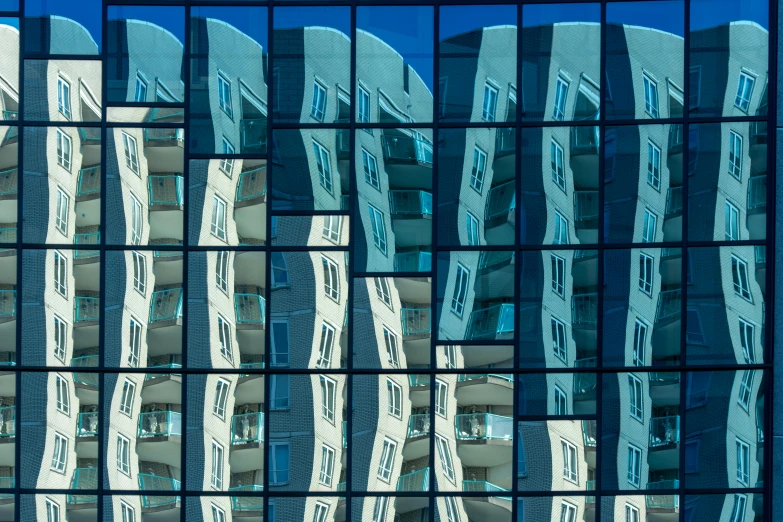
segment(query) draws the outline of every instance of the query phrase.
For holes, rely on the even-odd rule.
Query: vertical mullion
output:
[[[680,405],[679,409],[680,425],[678,452],[679,501],[681,508],[678,515],[680,522],[685,522],[685,511],[684,506],[685,494],[685,445],[684,441],[687,430],[686,416],[687,368],[687,279],[690,250],[686,247],[689,243],[688,222],[689,195],[688,186],[690,173],[689,164],[690,157],[689,138],[690,132],[689,121],[690,102],[689,98],[690,28],[690,0],[685,0],[684,4],[683,79],[683,120],[682,125],[683,143],[682,188],[681,273],[680,284],[681,288],[680,353]]]
[[[517,6],[516,18],[517,34],[516,47],[516,105],[514,127],[514,148],[515,152],[514,163],[515,195],[517,203],[515,210],[514,245],[515,264],[514,269],[514,326],[513,355],[512,417],[513,421],[512,432],[512,478],[512,504],[511,508],[512,520],[520,520],[519,505],[519,497],[514,496],[513,492],[519,492],[519,471],[518,467],[520,443],[519,437],[520,387],[521,375],[517,373],[520,369],[520,360],[521,298],[521,281],[525,252],[518,248],[522,241],[521,236],[522,210],[521,186],[522,182],[522,152],[521,148],[523,127],[521,126],[522,116],[522,106],[523,72],[522,68],[523,58],[523,7],[520,2]]]
[[[24,288],[21,284],[23,276],[23,257],[24,253],[22,239],[23,227],[24,169],[24,92],[23,88],[24,80],[24,53],[23,48],[25,32],[25,20],[24,16],[25,0],[19,0],[19,30],[20,36],[19,45],[17,137],[17,200],[16,249],[17,262],[16,271],[16,325],[15,354],[16,364],[20,364],[22,360],[22,321],[23,317],[22,306],[22,297]],[[21,485],[21,450],[19,441],[15,439],[14,450],[14,520],[21,520],[21,497],[20,493]],[[22,372],[15,372],[15,433],[20,434],[23,401],[22,396]]]
[[[357,58],[357,2],[353,0],[350,7],[350,49],[349,68],[350,72],[349,99],[349,163],[348,168],[349,190],[349,233],[348,268],[347,273],[348,285],[346,312],[348,316],[348,344],[350,348],[346,365],[349,373],[353,368],[353,352],[355,327],[352,312],[354,308],[355,281],[354,277],[355,269],[354,235],[350,232],[357,229],[359,223],[358,200],[358,189],[356,181],[355,163],[356,149],[356,93],[358,86],[356,74]],[[351,521],[352,495],[352,452],[353,406],[353,374],[346,373],[344,380],[346,388],[347,401],[345,419],[345,438],[346,442],[343,452],[347,452],[346,459],[345,520]],[[336,129],[335,134],[340,131]]]

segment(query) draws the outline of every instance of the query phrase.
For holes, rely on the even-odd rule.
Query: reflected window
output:
[[[526,457],[522,435],[521,426],[518,426],[518,447],[517,445],[518,453],[518,477],[523,477],[527,476]]]
[[[445,360],[445,367],[448,369],[452,369],[457,368],[456,353],[456,348],[453,344],[444,346]]]
[[[684,448],[685,450],[685,473],[697,473],[699,470],[699,461],[700,439],[696,438],[686,441]]]
[[[222,73],[218,73],[218,96],[219,106],[229,117],[233,119],[233,111],[232,100],[231,83]]]
[[[130,367],[138,367],[140,358],[142,327],[140,322],[131,316],[130,323],[129,348],[128,363]]]
[[[67,325],[62,319],[55,315],[53,319],[54,323],[54,355],[61,361],[65,361],[67,346],[67,338],[66,333]]]
[[[72,161],[72,141],[70,137],[61,130],[59,128],[56,133],[57,147],[57,163],[70,172]]]
[[[340,236],[342,220],[342,216],[324,216],[324,225],[322,233],[322,237],[335,244],[340,244]]]
[[[59,522],[60,520],[59,513],[60,515],[60,509],[59,505],[50,499],[46,498],[46,502],[47,522]]]
[[[121,513],[122,518],[122,522],[135,522],[136,518],[135,517],[135,511],[133,507],[124,502],[120,501]]]
[[[478,192],[481,193],[483,188],[486,170],[487,156],[485,152],[478,148],[474,148],[473,163],[470,185]]]
[[[327,322],[323,322],[322,327],[318,361],[316,363],[316,367],[321,368],[327,368],[331,366],[331,359],[333,351],[335,332],[335,328]]]
[[[438,415],[445,418],[447,417],[448,384],[440,380],[436,380],[435,401],[435,410]]]
[[[625,504],[625,522],[640,522],[640,513],[638,508],[629,504]]]
[[[577,507],[567,502],[563,501],[561,504],[561,511],[560,522],[576,522]]]
[[[388,405],[388,414],[401,419],[402,397],[402,389],[397,383],[390,379],[387,379]]]
[[[371,225],[373,234],[374,244],[385,256],[387,253],[387,239],[383,213],[371,205],[368,205]]]
[[[436,433],[436,443],[443,473],[451,482],[455,482],[455,476],[453,463],[448,440]]]
[[[272,398],[270,410],[287,410],[290,406],[290,393],[289,389],[290,379],[288,375],[280,375],[272,374],[270,377],[270,391]]]
[[[604,173],[604,182],[606,183],[612,181],[615,176],[616,142],[616,134],[614,130],[608,129],[605,132],[605,150],[604,154],[605,158]],[[648,165],[648,172],[649,170],[649,163]]]
[[[118,434],[117,439],[117,469],[128,476],[130,473],[130,439]]]
[[[66,117],[69,121],[71,118],[71,87],[69,82],[62,77],[58,75],[57,86],[58,111]]]
[[[552,140],[550,148],[551,159],[552,179],[565,193],[566,190],[566,183],[564,173],[564,152],[562,147],[554,140]]]
[[[136,386],[134,382],[130,380],[126,379],[123,384],[123,388],[119,410],[123,413],[129,416],[132,415],[132,411],[135,397],[135,392]]]
[[[571,482],[578,483],[578,473],[577,450],[576,446],[569,442],[561,439],[561,446],[563,462],[563,478]]]
[[[319,478],[320,483],[326,486],[331,486],[334,466],[334,459],[335,453],[333,449],[325,445],[322,445],[321,460],[321,464]]]
[[[313,92],[311,112],[311,116],[320,122],[323,122],[325,114],[327,98],[327,92],[326,87],[316,80],[313,85]]]
[[[220,354],[230,362],[233,361],[233,357],[230,325],[222,316],[218,315],[217,317],[220,348]]]
[[[68,226],[70,202],[70,198],[63,190],[58,187],[57,192],[55,223],[56,228],[64,235],[68,235]]]
[[[745,363],[750,364],[755,364],[755,329],[754,325],[740,318],[739,321],[739,335]]]
[[[660,178],[661,156],[661,151],[659,147],[650,141],[648,141],[648,159],[647,180],[648,184],[660,192]]]
[[[729,136],[729,174],[740,181],[742,174],[743,146],[743,139],[739,134],[733,131],[730,131]]]
[[[653,118],[659,118],[658,91],[658,83],[645,73],[643,76],[644,89],[645,111]]]
[[[627,470],[627,475],[628,483],[635,487],[639,487],[640,484],[642,459],[642,451],[638,447],[629,444],[627,453],[628,457]]]
[[[650,243],[655,242],[655,238],[657,229],[657,215],[648,209],[645,209],[643,221],[642,242],[646,243]]]
[[[213,202],[213,208],[211,226],[211,234],[223,241],[226,241],[226,203],[220,198],[214,195]]]
[[[362,158],[365,181],[376,189],[380,190],[380,182],[376,158],[362,147]]]
[[[393,332],[384,326],[384,339],[386,347],[387,357],[387,362],[394,368],[399,368],[398,336]]]
[[[388,306],[389,308],[393,310],[390,287],[388,278],[384,277],[375,277],[374,280],[377,295],[378,299]]]
[[[563,121],[565,118],[565,114],[569,83],[562,76],[558,76],[556,83],[554,103],[552,116],[555,121]]]
[[[289,362],[289,324],[288,320],[273,320],[271,323],[272,328],[271,335],[271,366],[275,367],[284,366],[288,366]]]
[[[228,394],[230,387],[230,383],[223,379],[217,379],[215,395],[213,406],[213,414],[224,420]]]
[[[54,287],[57,292],[64,297],[68,297],[67,284],[67,260],[60,252],[56,251],[54,253]]]
[[[438,90],[439,94],[439,114],[441,118],[445,118],[446,114],[447,93],[448,85],[448,76],[439,78]]]
[[[131,195],[131,200],[130,204],[131,208],[131,245],[138,245],[141,243],[143,222],[142,221],[143,217],[142,212],[142,205],[135,196]]]
[[[466,267],[459,263],[457,263],[455,282],[451,305],[451,311],[461,318],[463,315],[468,288],[470,272]]]
[[[628,374],[628,380],[630,396],[629,406],[630,404],[629,412],[632,417],[640,421],[643,421],[643,387],[641,379],[632,374]]]
[[[137,74],[135,87],[134,98],[134,102],[145,102],[147,93],[147,81],[139,74]]]
[[[388,497],[377,497],[375,503],[372,522],[385,522],[387,515]]]
[[[56,406],[59,411],[67,415],[70,413],[70,399],[68,383],[62,376],[56,375],[55,381],[56,397]]]
[[[320,376],[321,393],[322,403],[322,417],[331,423],[334,423],[334,417],[336,398],[336,392],[337,382],[324,376]]]
[[[335,262],[328,258],[322,256],[322,260],[324,283],[324,288],[326,296],[339,303],[340,295],[340,284],[339,267]]]
[[[749,284],[747,263],[733,254],[731,260],[732,264],[733,284],[736,294],[748,301],[752,302],[752,297]]]
[[[741,72],[739,77],[737,91],[734,103],[736,107],[737,107],[744,112],[748,112],[749,107],[755,83],[755,77],[743,71]]]
[[[487,82],[484,87],[484,92],[482,116],[483,119],[488,122],[494,122],[496,119],[496,115],[498,95],[498,88]],[[445,96],[445,92],[441,94]]]
[[[325,504],[318,502],[316,504],[315,511],[313,519],[313,522],[326,522],[327,516],[329,510],[329,506]]]
[[[635,320],[634,334],[633,357],[633,364],[636,366],[645,366],[646,356],[646,345],[648,326],[638,318]]]
[[[653,277],[653,272],[654,260],[652,256],[644,253],[640,253],[639,274],[639,289],[646,294],[652,295]]]
[[[147,279],[146,262],[145,256],[134,250],[132,253],[134,272],[134,288],[144,296],[146,292],[146,283]]]
[[[567,364],[567,345],[565,324],[552,316],[551,321],[552,337],[555,356]]]
[[[63,435],[59,433],[54,433],[54,442],[53,455],[51,465],[51,469],[58,472],[63,473],[65,472],[68,452],[68,439]]]
[[[689,72],[689,104],[690,110],[698,109],[700,104],[701,84],[701,66],[691,66]]]
[[[568,415],[567,400],[567,396],[565,392],[556,385],[554,388],[554,415]]]
[[[289,479],[289,471],[290,447],[288,442],[275,442],[269,441],[269,481],[270,485],[284,485],[288,483]],[[274,375],[271,377],[274,379]]]
[[[687,374],[686,383],[686,408],[692,408],[701,406],[707,403],[709,388],[712,372],[691,372]]]
[[[370,95],[367,90],[360,86],[358,89],[358,123],[370,123]]]
[[[467,239],[468,245],[473,246],[479,245],[479,224],[478,220],[474,215],[467,211],[466,215],[466,219]]]
[[[569,244],[569,239],[568,220],[561,214],[557,211],[555,211],[555,222],[553,244]]]
[[[385,482],[389,482],[392,472],[397,444],[393,441],[387,438],[383,441],[383,446],[378,472],[378,477]]]
[[[729,241],[735,241],[740,239],[739,234],[739,209],[731,203],[727,201],[725,203],[725,239]]]
[[[739,387],[739,396],[738,403],[747,411],[749,411],[749,407],[753,386],[754,370],[745,370]]]
[[[220,170],[230,177],[231,177],[233,170],[234,160],[232,159],[225,158],[220,160],[219,166]],[[222,150],[223,154],[235,154],[235,150],[232,144],[224,137],[222,139]]]
[[[123,132],[122,135],[123,144],[126,162],[126,166],[138,175],[139,173],[138,150],[136,139],[128,134]]]
[[[565,259],[554,254],[550,254],[551,264],[552,290],[561,297],[564,297],[565,277]]]
[[[281,252],[271,252],[271,269],[272,287],[284,287],[289,285],[289,278],[287,265],[284,254]]]
[[[323,146],[315,140],[313,142],[313,148],[316,159],[317,168],[319,173],[319,179],[321,186],[325,188],[329,194],[333,194],[333,182],[330,155],[329,151]]]
[[[734,502],[729,522],[743,522],[745,519],[745,515],[747,500],[747,496],[740,494],[734,494]]]
[[[216,258],[216,285],[224,292],[228,292],[229,262],[230,253],[227,251],[218,251]]]
[[[226,516],[224,511],[213,504],[211,506],[213,521],[211,522],[226,522]],[[123,522],[127,522],[124,519]]]
[[[749,444],[739,439],[736,439],[737,479],[737,481],[744,486],[749,486],[749,470],[750,448]]]
[[[215,489],[221,489],[223,481],[223,466],[224,448],[217,442],[213,440],[212,443],[212,459],[211,482],[211,486]]]

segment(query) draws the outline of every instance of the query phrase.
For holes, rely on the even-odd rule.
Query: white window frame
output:
[[[570,442],[564,439],[561,439],[561,447],[563,462],[563,478],[568,481],[578,485],[578,451],[576,446]]]
[[[313,94],[311,106],[311,111],[310,115],[319,122],[323,122],[325,117],[328,97],[328,92],[327,87],[317,80],[313,81]]]
[[[132,193],[130,196],[131,200],[130,204],[131,208],[131,245],[139,245],[141,242],[143,231],[143,216],[142,218],[143,208],[141,203]]]
[[[233,114],[232,93],[231,89],[232,85],[230,80],[228,80],[222,72],[218,70],[217,79],[219,108],[233,120]]]
[[[211,504],[211,509],[213,520],[212,522],[226,522],[226,518],[225,511],[213,504]]]
[[[225,416],[228,394],[230,390],[230,382],[224,379],[220,378],[216,382],[215,397],[213,403],[213,414],[219,418],[225,420]]]
[[[737,91],[735,97],[734,105],[746,114],[749,110],[756,81],[756,77],[745,71],[741,71],[738,80]]]
[[[138,367],[140,358],[142,333],[143,326],[140,321],[139,321],[132,316],[129,323],[129,346],[128,365],[134,368]]]
[[[729,521],[730,522],[744,522],[747,504],[747,495],[741,494],[734,494],[734,503]]]
[[[366,182],[378,190],[381,191],[379,174],[376,157],[363,148],[361,150],[364,175]]]
[[[60,505],[47,497],[45,501],[46,504],[47,522],[60,522]]]
[[[446,369],[453,369],[457,368],[456,353],[456,349],[455,345],[444,345],[445,365]]]
[[[489,122],[495,122],[496,118],[497,104],[499,92],[498,88],[488,82],[486,82],[484,86],[482,113],[482,120]]]
[[[132,251],[131,254],[133,259],[134,277],[134,287],[141,295],[145,296],[146,292],[147,272],[146,257],[142,254],[136,251]]]
[[[319,181],[321,186],[330,194],[334,194],[332,166],[331,163],[331,155],[328,149],[315,140],[313,140],[313,150],[316,160],[316,164],[319,174]]]
[[[739,393],[738,402],[743,409],[749,412],[750,401],[752,394],[754,375],[754,370],[744,370],[742,378],[739,385]]]
[[[71,86],[70,82],[58,74],[57,85],[57,90],[58,110],[66,119],[71,120],[72,113],[71,110]]]
[[[134,95],[134,101],[142,103],[146,101],[146,97],[148,85],[146,80],[139,74],[137,74],[136,79]]]
[[[468,246],[476,246],[480,244],[479,226],[479,222],[477,218],[470,212],[466,212],[466,220],[467,242]]]
[[[378,299],[380,300],[393,311],[394,310],[388,278],[384,277],[375,277],[374,282]]]
[[[572,504],[565,501],[561,501],[561,511],[560,522],[576,522],[577,514],[577,506]]]
[[[57,410],[67,415],[70,415],[70,399],[68,381],[60,375],[58,373],[55,377],[56,401],[56,406]]]
[[[319,483],[331,488],[333,475],[335,450],[324,444],[322,445],[321,460],[321,465],[319,477]]]
[[[371,110],[370,106],[371,102],[370,94],[363,86],[359,85],[358,87],[357,104],[357,123],[369,123]]]
[[[370,219],[374,242],[375,246],[385,255],[387,255],[387,236],[385,226],[384,214],[372,205],[368,205]]]
[[[213,439],[212,442],[212,448],[211,453],[212,457],[211,480],[211,487],[217,490],[221,490],[223,486],[224,458],[224,447]]]
[[[469,286],[470,276],[470,270],[461,263],[457,263],[454,289],[450,308],[452,313],[461,318],[463,317],[465,305],[467,298],[467,294]]]
[[[323,375],[318,377],[320,378],[321,390],[321,401],[322,409],[321,413],[322,417],[334,425],[335,419],[335,413],[337,389],[337,382],[334,380]]]
[[[733,284],[735,293],[747,301],[752,302],[752,295],[750,287],[747,262],[732,254],[731,258],[732,264],[732,268]]]
[[[635,487],[639,488],[641,481],[642,455],[642,450],[633,444],[629,444],[627,454],[627,477],[628,483]]]
[[[555,211],[553,244],[562,244],[564,245],[569,244],[570,240],[569,233],[569,222],[559,211]]]
[[[54,442],[52,462],[50,468],[54,471],[65,474],[67,466],[67,459],[69,440],[67,437],[55,431],[54,436]]]
[[[133,380],[125,378],[119,406],[119,411],[124,414],[130,416],[132,415],[135,400],[136,384]]]
[[[313,522],[326,522],[328,514],[329,509],[329,505],[320,502],[316,502],[313,520]]]
[[[121,500],[120,503],[122,522],[136,522],[135,512],[134,508],[128,504]]]
[[[217,324],[221,355],[230,362],[233,362],[232,333],[231,324],[221,315],[217,313],[218,326]]]
[[[56,315],[53,316],[54,322],[54,354],[59,360],[64,362],[67,352],[68,329],[67,324],[63,319]]]
[[[654,257],[644,252],[640,252],[639,275],[639,290],[647,295],[651,296],[654,282]]]
[[[634,366],[645,366],[646,362],[648,325],[636,317],[634,328],[633,362]]]
[[[435,441],[438,452],[442,470],[445,476],[453,483],[454,483],[456,479],[454,469],[453,461],[448,440],[442,436],[436,433],[435,436]]]
[[[565,323],[551,315],[551,317],[553,348],[555,356],[566,364],[568,363],[568,348]]]
[[[436,414],[444,418],[447,418],[448,390],[449,386],[446,382],[436,379],[435,382],[435,410]]]
[[[657,229],[657,224],[658,216],[648,208],[645,208],[643,220],[642,241],[644,243],[654,243],[656,239]]]
[[[68,235],[69,229],[70,198],[66,192],[58,186],[57,190],[56,203],[55,226],[59,232],[66,236]]]
[[[643,75],[643,81],[645,105],[645,112],[651,117],[656,119],[660,117],[659,110],[659,106],[658,83],[650,76],[645,72]]]
[[[551,265],[551,281],[552,291],[561,297],[564,297],[566,264],[564,258],[553,253],[550,253]]]
[[[558,75],[556,82],[554,93],[552,119],[555,121],[562,121],[565,119],[565,115],[568,93],[570,85],[568,81],[561,75]]]
[[[339,265],[334,261],[322,255],[322,262],[324,278],[324,292],[327,297],[338,303],[340,302],[340,282]]]
[[[336,245],[340,245],[342,222],[343,216],[338,216],[330,215],[328,216],[323,216],[324,222],[322,237]]]
[[[470,181],[470,186],[480,194],[482,193],[486,174],[487,160],[487,153],[477,147],[474,147],[473,162]]]
[[[124,132],[122,132],[122,138],[126,162],[126,166],[138,175],[140,174],[138,154],[138,146],[135,138]]]
[[[396,442],[388,438],[384,438],[377,476],[383,481],[389,483],[392,473],[397,446]]]
[[[70,172],[72,164],[72,156],[73,150],[71,137],[60,129],[57,129],[56,133],[57,151],[57,164]]]
[[[568,398],[566,393],[558,386],[554,384],[554,415],[568,415]]]
[[[641,422],[644,422],[644,391],[643,384],[640,378],[633,374],[628,373],[629,395],[629,413],[632,417]]]
[[[401,386],[391,379],[387,379],[387,396],[388,406],[387,413],[396,418],[401,419],[402,401],[402,390]]]
[[[216,275],[216,286],[225,293],[228,293],[229,264],[230,256],[230,251],[218,251],[216,254],[216,267],[215,271]]]
[[[661,169],[661,149],[656,144],[651,141],[648,141],[647,176],[647,183],[657,191],[660,191]]]
[[[388,506],[388,497],[380,496],[376,498],[373,515],[372,522],[386,522]]]
[[[731,130],[729,134],[729,160],[728,171],[730,175],[740,181],[742,177],[743,159],[743,139],[741,135],[735,131]]]
[[[625,504],[625,522],[640,522],[640,512],[638,508],[630,504]]]
[[[321,336],[319,350],[319,356],[315,366],[318,368],[327,368],[331,367],[331,361],[333,353],[334,341],[336,334],[336,328],[331,324],[326,321],[322,322]]]
[[[739,331],[740,343],[743,353],[744,359],[746,364],[755,364],[756,360],[755,353],[755,325],[739,317]]]
[[[68,268],[67,259],[60,251],[54,251],[54,287],[55,291],[64,297],[68,298],[68,287],[67,283],[68,277]]]
[[[400,347],[399,337],[394,331],[384,325],[384,339],[387,355],[389,365],[395,368],[400,368],[399,355],[399,345]]]
[[[724,218],[725,240],[730,241],[736,241],[740,240],[740,212],[739,208],[727,200],[726,199],[724,209]]]
[[[561,145],[556,140],[552,139],[550,149],[552,176],[552,181],[562,190],[566,192],[567,188],[566,183],[564,167],[564,151]]]
[[[749,487],[750,465],[750,445],[744,441],[736,437],[736,459],[737,473],[736,477],[738,482],[745,487]]]
[[[215,195],[213,198],[213,206],[211,224],[210,230],[212,235],[225,242],[227,238],[226,225],[226,212],[227,206],[226,202],[222,199]]]
[[[117,438],[116,466],[117,470],[126,475],[130,476],[130,439],[118,433]]]
[[[219,169],[225,173],[229,178],[232,176],[234,163],[234,159],[224,158],[220,160]],[[222,150],[223,154],[235,154],[235,149],[233,145],[224,137],[222,137]]]

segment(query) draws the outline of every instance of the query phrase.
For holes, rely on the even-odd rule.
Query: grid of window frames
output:
[[[0,0],[0,45],[13,60],[0,64],[0,365],[0,444],[0,520],[267,520],[336,521],[603,520],[771,520],[772,342],[774,275],[774,125],[767,125],[775,112],[776,2],[728,0],[557,2],[408,2],[272,0],[138,2],[91,0],[80,14],[39,0]]]

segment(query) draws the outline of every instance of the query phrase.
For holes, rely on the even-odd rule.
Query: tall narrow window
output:
[[[269,481],[270,485],[284,485],[289,482],[290,450],[290,446],[288,442],[269,442],[270,467],[269,468]]]
[[[224,447],[214,440],[212,442],[212,462],[211,485],[213,488],[218,490],[222,489],[223,481]]]
[[[752,393],[753,386],[754,370],[745,370],[739,387],[739,396],[738,403],[747,411],[749,411],[750,402]]]
[[[67,236],[68,234],[68,228],[70,208],[70,198],[63,190],[58,187],[57,192],[55,223],[56,228],[63,234]]]
[[[745,72],[741,72],[739,76],[737,91],[734,102],[735,106],[744,112],[748,112],[751,99],[755,83],[755,78]]]
[[[564,172],[564,152],[562,147],[555,140],[551,140],[550,148],[552,179],[563,191],[566,191],[566,182]]]
[[[142,335],[142,326],[140,322],[134,318],[132,316],[129,323],[129,346],[128,365],[133,368],[138,367],[140,358]]]
[[[327,322],[323,322],[322,325],[319,353],[318,359],[316,363],[316,367],[321,368],[329,368],[331,365],[335,333],[335,328]]]
[[[322,232],[322,237],[335,244],[339,245],[341,236],[342,216],[323,216],[324,224]]]
[[[569,87],[569,83],[561,76],[558,76],[555,88],[555,94],[552,118],[556,121],[563,121],[565,117],[566,104]]]
[[[64,474],[66,468],[68,448],[68,439],[59,433],[54,433],[54,442],[53,455],[51,465],[51,469]]]
[[[229,158],[224,158],[220,160],[219,167],[224,173],[231,177],[233,170],[234,160]],[[235,150],[232,144],[224,137],[222,139],[222,150],[223,154],[235,154]]]
[[[117,439],[117,469],[128,476],[130,473],[130,439],[118,434]]]
[[[219,106],[229,117],[233,119],[232,93],[231,88],[231,83],[222,73],[218,73],[217,77]]]
[[[646,352],[647,334],[648,328],[646,323],[637,318],[635,322],[634,333],[633,358],[633,364],[636,366],[645,366],[646,358]]]
[[[217,317],[220,348],[221,355],[231,363],[233,360],[231,326],[219,313]]]
[[[213,206],[211,226],[211,233],[221,240],[226,241],[226,204],[223,200],[216,196],[213,199]]]
[[[640,522],[640,513],[638,508],[629,504],[625,504],[625,522]],[[687,514],[686,519],[687,521]]]
[[[456,353],[456,348],[453,344],[444,346],[445,360],[445,367],[448,369],[453,369],[457,368]]]
[[[142,205],[132,194],[130,203],[131,209],[131,234],[130,241],[132,245],[137,245],[141,244],[143,229]]]
[[[565,280],[565,259],[554,254],[550,254],[551,266],[552,290],[558,295],[562,297],[564,296]]]
[[[455,482],[455,477],[454,468],[448,440],[440,435],[436,434],[436,445],[437,447],[442,469],[444,474],[450,481]]]
[[[742,319],[739,319],[739,329],[740,341],[743,353],[744,359],[747,364],[755,364],[755,329],[754,325]]]
[[[742,175],[743,153],[743,139],[739,134],[733,131],[730,131],[729,138],[729,174],[739,180]]]
[[[561,509],[560,522],[576,522],[577,508],[576,506],[564,501],[561,504]]]
[[[71,87],[69,82],[58,75],[57,85],[58,107],[58,111],[66,117],[69,121],[71,118]]]
[[[469,269],[458,262],[456,270],[456,274],[451,305],[451,311],[461,318],[463,316],[469,283],[470,273]]]
[[[390,366],[394,368],[400,368],[399,357],[399,342],[397,334],[384,326],[384,338],[387,354],[387,360]]]
[[[654,260],[652,256],[644,253],[640,253],[639,270],[639,289],[646,294],[652,295],[653,277],[653,272]]]
[[[739,209],[731,203],[726,200],[724,209],[725,219],[725,239],[728,241],[735,241],[740,239],[739,224]]]
[[[65,361],[67,350],[67,324],[59,317],[55,315],[53,318],[54,326],[53,324],[54,334],[54,355],[61,361]]]
[[[378,477],[385,482],[389,482],[392,472],[397,444],[393,441],[387,438],[383,442],[383,447],[381,455],[378,473]]]
[[[485,152],[478,148],[474,149],[472,173],[470,180],[470,186],[480,193],[482,192],[486,171],[487,156]]]
[[[56,375],[55,381],[56,395],[56,406],[58,410],[67,415],[70,413],[70,399],[68,383],[62,376]]]
[[[401,419],[402,397],[402,389],[397,383],[390,379],[387,379],[388,409],[388,414]]]
[[[561,321],[551,316],[551,325],[553,345],[554,355],[567,364],[567,345],[565,324]]]
[[[138,149],[136,139],[123,131],[122,136],[124,151],[126,162],[126,166],[131,169],[134,173],[139,174],[139,170]]]
[[[287,265],[283,252],[271,252],[271,269],[272,286],[275,288],[288,286],[290,283]]]
[[[484,87],[484,93],[482,115],[483,120],[490,122],[494,122],[496,118],[497,103],[498,95],[498,89],[488,83],[486,83]]]
[[[459,511],[457,505],[457,501],[455,497],[450,496],[445,498],[447,511],[447,522],[460,522]],[[520,522],[522,520],[520,517]]]
[[[377,295],[379,300],[380,300],[387,306],[393,310],[393,306],[390,287],[388,278],[384,277],[375,277],[374,280]]]
[[[134,270],[134,288],[144,296],[146,293],[147,271],[146,259],[144,255],[136,251],[132,251],[133,264]]]
[[[286,318],[281,320],[271,320],[271,359],[270,363],[272,367],[279,367],[288,366],[290,349],[289,322]]]
[[[660,190],[661,168],[661,151],[659,147],[650,141],[648,141],[647,148],[648,155],[647,160],[647,181],[650,186],[657,190]]]
[[[368,205],[371,225],[373,234],[374,245],[385,255],[387,254],[387,239],[383,213],[371,205]]]
[[[229,263],[230,253],[227,251],[218,251],[216,254],[216,269],[215,267],[216,284],[220,290],[227,293],[228,291]]]
[[[645,209],[643,221],[642,242],[647,243],[651,243],[655,242],[656,237],[657,225],[657,215],[648,209]]]
[[[748,268],[746,262],[733,255],[731,256],[732,265],[733,284],[735,292],[744,299],[752,302],[752,296],[749,285],[748,272]]]
[[[136,80],[134,98],[134,102],[145,102],[147,93],[147,82],[139,75],[137,75]]]
[[[627,475],[628,483],[635,487],[639,487],[640,484],[642,460],[642,452],[638,447],[629,444],[627,454]]]
[[[386,522],[389,497],[376,497],[373,515],[372,522]]]
[[[736,439],[737,481],[741,484],[747,487],[749,484],[749,476],[750,446],[740,439]]]
[[[629,412],[632,417],[643,422],[643,385],[641,379],[632,374],[628,374],[628,381],[630,397],[629,402],[630,407]]]
[[[211,506],[213,522],[226,522],[226,517],[224,511],[213,504]]]
[[[645,111],[653,118],[659,118],[658,93],[658,87],[656,82],[645,73],[643,76],[644,89]]]
[[[479,245],[480,241],[479,236],[479,224],[478,220],[474,215],[469,212],[466,212],[466,218],[467,240],[468,245],[473,246]]]
[[[132,415],[132,411],[135,397],[136,386],[134,382],[128,379],[124,380],[119,410],[123,413],[129,416]]]
[[[728,522],[741,522],[745,521],[745,516],[747,500],[747,496],[742,494],[734,494],[734,503],[731,515]]]
[[[359,123],[370,123],[370,95],[367,90],[360,86],[358,89],[358,97],[357,102],[358,106],[357,108],[358,112],[357,117]]]
[[[334,467],[334,459],[335,453],[333,449],[325,445],[322,445],[321,460],[321,465],[319,479],[320,483],[326,486],[331,486]]]
[[[121,513],[122,517],[120,522],[136,522],[135,511],[133,507],[128,504],[124,502],[120,501]]]
[[[319,173],[319,180],[322,187],[324,187],[331,195],[333,192],[333,180],[332,175],[331,160],[329,151],[319,143],[313,140],[313,150],[315,155],[317,168]]]
[[[322,416],[331,423],[334,423],[334,419],[336,399],[336,392],[337,382],[324,376],[320,376],[321,391],[322,399]]]
[[[70,171],[72,163],[72,142],[71,137],[63,132],[62,130],[58,129],[56,133],[57,147],[57,164]]]
[[[365,181],[376,189],[380,190],[380,181],[376,158],[362,147],[362,159]]]
[[[313,85],[313,93],[311,111],[311,116],[320,122],[324,121],[327,99],[327,92],[325,86],[316,80]]]
[[[340,278],[338,265],[333,261],[325,257],[322,257],[323,272],[324,278],[324,286],[325,294],[330,298],[339,303],[340,297]]]
[[[564,440],[561,440],[561,445],[563,464],[563,478],[572,482],[577,483],[578,479],[577,448],[572,444]]]
[[[288,375],[270,374],[270,393],[272,397],[270,409],[273,410],[288,410],[290,407],[290,379]]]
[[[568,415],[567,400],[568,402],[567,395],[562,389],[555,385],[554,388],[554,415]]]
[[[569,244],[569,238],[568,221],[564,216],[555,210],[554,231],[553,244]]]
[[[223,379],[218,379],[216,385],[215,396],[213,406],[213,413],[221,419],[225,419],[226,404],[230,387],[230,383]]]
[[[46,504],[47,522],[60,522],[60,509],[59,505],[50,499],[46,498]]]
[[[435,412],[440,416],[445,418],[447,415],[448,384],[439,380],[434,381],[436,385],[435,396]]]
[[[54,287],[56,292],[65,297],[68,297],[67,279],[68,275],[67,268],[67,260],[64,255],[57,251],[54,251]]]

